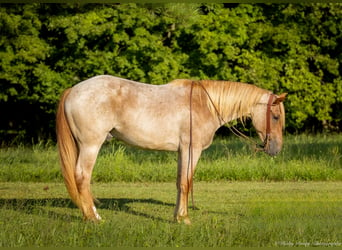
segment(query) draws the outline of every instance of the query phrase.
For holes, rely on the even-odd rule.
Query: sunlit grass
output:
[[[323,135],[315,136],[302,135],[298,136],[286,136],[283,150],[278,156],[273,158],[261,153],[254,153],[248,145],[236,138],[216,138],[212,146],[203,152],[195,174],[195,204],[200,210],[189,210],[193,225],[189,227],[172,222],[176,196],[176,174],[177,154],[173,152],[160,152],[139,150],[114,141],[105,144],[101,150],[94,170],[92,187],[95,195],[101,202],[98,211],[106,222],[99,224],[85,223],[82,219],[81,212],[71,203],[61,177],[56,146],[51,144],[40,144],[29,147],[23,146],[0,149],[0,246],[147,246],[300,246],[341,245],[342,231],[341,211],[342,203],[342,134],[327,136]]]
[[[248,144],[234,137],[222,138],[216,138],[212,146],[203,152],[196,170],[195,181],[237,180],[242,181],[281,181],[312,180],[316,181],[327,180],[342,180],[342,134],[326,135],[310,136],[306,135],[294,136],[285,136],[283,149],[279,155],[273,158],[263,153],[254,153]],[[130,147],[118,141],[103,144],[93,174],[93,182],[100,182],[124,181],[129,182],[155,182],[174,181],[176,176],[177,152],[148,151]],[[40,145],[29,147],[21,146],[17,147],[0,149],[0,181],[25,181],[48,182],[62,182],[57,151],[55,145]]]
[[[63,184],[47,183],[0,183],[0,225],[1,229],[0,246],[51,246],[55,247],[70,246],[143,246],[147,247],[168,246],[224,247],[231,246],[282,246],[290,243],[298,245],[305,243],[311,246],[319,244],[342,244],[342,220],[341,216],[342,198],[342,182],[199,182],[195,183],[195,203],[198,210],[189,210],[193,225],[189,226],[173,222],[173,212],[176,196],[174,183],[102,183],[93,185],[94,193],[101,203],[98,210],[104,219],[103,223],[97,224],[87,223],[82,220],[81,212],[72,205]]]

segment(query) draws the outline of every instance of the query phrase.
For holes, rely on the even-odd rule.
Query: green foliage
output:
[[[181,4],[40,4],[0,4],[0,27],[1,31],[0,44],[0,102],[4,109],[14,106],[16,110],[10,114],[5,113],[0,129],[0,134],[4,136],[10,129],[14,134],[21,130],[28,138],[53,134],[55,109],[61,92],[66,88],[95,75],[109,74],[152,84],[162,84],[177,78],[210,79],[232,80],[251,83],[276,92],[288,92],[289,96],[285,104],[287,112],[287,129],[291,132],[309,129],[320,130],[340,130],[342,119],[342,93],[341,64],[342,4]],[[39,129],[29,129],[26,124],[42,124]],[[18,115],[25,106],[28,116],[23,118]]]

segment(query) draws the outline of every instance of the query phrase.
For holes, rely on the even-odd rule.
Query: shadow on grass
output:
[[[17,211],[28,214],[43,215],[49,218],[64,219],[62,220],[75,221],[80,220],[80,216],[76,216],[61,212],[45,210],[49,207],[74,208],[77,208],[70,199],[57,198],[35,199],[10,199],[0,198],[0,209],[4,209]]]
[[[130,204],[139,203],[143,203],[153,205],[158,205],[170,207],[174,207],[176,205],[172,203],[168,203],[160,201],[153,199],[136,199],[120,198],[114,199],[116,198],[104,198],[102,199],[98,199],[98,205],[97,205],[99,209],[107,209],[113,211],[119,211],[127,213],[133,215],[160,221],[169,223],[174,221],[164,219],[159,217],[134,210],[130,207]]]
[[[82,219],[80,210],[78,216],[65,212],[66,213],[55,211],[47,210],[47,208],[63,208],[78,209],[73,203],[70,199],[58,198],[34,199],[6,199],[2,198],[0,201],[0,209],[4,209],[18,211],[28,214],[37,214],[51,218],[72,221],[79,221]],[[173,223],[173,220],[169,220],[159,217],[155,215],[149,214],[134,210],[130,205],[136,203],[142,203],[152,205],[158,205],[166,207],[175,207],[175,204],[171,203],[168,203],[153,199],[139,199],[117,198],[101,198],[96,202],[99,209],[105,209],[113,211],[118,211],[133,215],[155,220],[168,223]],[[207,213],[220,214],[223,212],[207,211],[202,211],[202,213]],[[194,208],[189,208],[189,210],[201,210],[196,207]]]
[[[2,198],[0,201],[0,209],[5,209],[23,212],[27,214],[34,214],[45,215],[50,218],[62,219],[66,219],[70,221],[79,221],[81,217],[81,211],[80,216],[76,216],[65,213],[54,211],[49,211],[45,208],[54,207],[65,208],[78,209],[73,203],[70,199],[58,198],[34,199],[6,199]],[[166,220],[157,216],[148,214],[133,210],[130,206],[130,204],[137,203],[142,203],[156,205],[166,206],[170,207],[170,206],[174,207],[175,205],[171,203],[167,203],[160,201],[152,199],[139,199],[117,198],[119,199],[111,198],[104,199],[100,199],[96,202],[99,209],[107,209],[107,210],[124,212],[128,214],[134,215],[161,221],[166,222],[173,222],[170,220]]]

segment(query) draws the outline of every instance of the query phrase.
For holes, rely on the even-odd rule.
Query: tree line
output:
[[[288,4],[184,4],[180,3],[168,4],[51,4],[36,3],[32,4],[0,4],[0,82],[0,105],[1,109],[0,140],[4,142],[14,140],[29,140],[54,139],[55,113],[60,94],[66,88],[95,75],[108,74],[151,84],[163,84],[177,78],[226,80],[247,82],[276,92],[289,92],[288,98],[285,103],[287,114],[286,130],[291,133],[307,131],[340,131],[342,124],[342,82],[341,78],[342,40],[342,3]]]

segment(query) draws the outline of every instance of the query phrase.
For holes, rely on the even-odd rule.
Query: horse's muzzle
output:
[[[257,145],[256,150],[258,151],[262,151],[266,153],[271,156],[275,156],[276,155],[280,152],[282,147],[281,143],[280,143],[275,140],[271,140],[269,135],[267,135],[262,145]]]
[[[270,140],[268,144],[264,148],[264,152],[271,156],[275,156],[276,155],[281,151],[282,145],[278,143],[278,142],[274,140]]]

